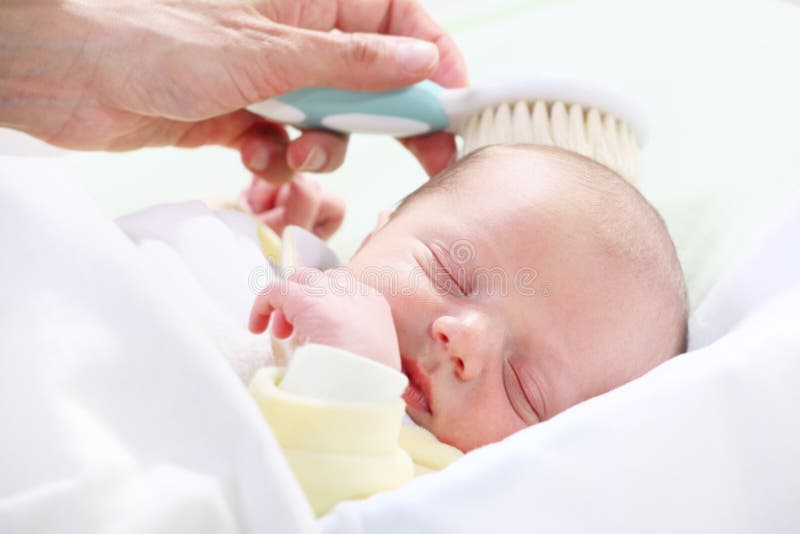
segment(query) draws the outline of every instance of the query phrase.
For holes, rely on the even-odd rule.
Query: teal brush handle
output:
[[[427,80],[398,90],[382,92],[359,92],[320,87],[299,89],[248,107],[250,111],[269,119],[303,128],[330,130],[345,133],[371,133],[386,134],[400,137],[416,135],[446,129],[450,122],[439,97],[444,90],[441,86]]]

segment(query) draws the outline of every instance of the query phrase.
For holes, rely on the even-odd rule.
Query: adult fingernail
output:
[[[253,153],[250,158],[249,162],[249,166],[251,170],[258,171],[263,171],[267,169],[269,162],[269,153],[268,149],[264,148],[257,148]]]
[[[403,69],[410,73],[417,73],[421,71],[426,71],[431,69],[438,59],[438,50],[436,46],[430,43],[418,41],[412,42],[404,42],[398,45],[397,54],[398,61]]]
[[[325,166],[327,159],[325,152],[320,148],[315,146],[311,149],[303,162],[297,170],[313,172],[320,170]]]

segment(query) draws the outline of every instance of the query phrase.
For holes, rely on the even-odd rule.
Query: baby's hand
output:
[[[333,269],[323,272],[316,269],[302,268],[288,277],[268,284],[258,295],[251,311],[249,327],[253,333],[260,333],[266,330],[270,317],[274,312],[272,334],[281,339],[287,338],[294,333],[299,343],[313,342],[340,348],[385,364],[399,371],[400,361],[398,342],[389,305],[383,296],[373,288],[361,283],[345,268]]]
[[[289,183],[275,185],[253,175],[251,185],[241,193],[240,203],[244,205],[262,222],[280,235],[285,227],[290,224],[305,228],[324,240],[328,239],[341,225],[345,211],[344,201],[339,197],[322,190],[318,182],[310,177],[298,173]]]

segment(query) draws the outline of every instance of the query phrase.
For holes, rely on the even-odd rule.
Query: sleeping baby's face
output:
[[[388,300],[397,331],[403,368],[411,383],[405,395],[410,417],[442,440],[465,451],[501,439],[522,428],[548,419],[572,405],[628,382],[682,350],[685,343],[685,301],[682,277],[673,246],[658,216],[636,191],[606,168],[566,151],[529,146],[489,148],[469,156],[416,192],[371,236],[348,264],[361,281],[378,288]]]

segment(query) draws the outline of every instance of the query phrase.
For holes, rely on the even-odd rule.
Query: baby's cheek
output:
[[[442,421],[440,432],[445,438],[440,438],[465,452],[481,446],[500,441],[527,426],[515,413],[506,398],[502,384],[495,385],[487,381],[481,388],[477,388],[468,395],[460,398],[457,391],[446,392],[447,397],[453,401],[452,411],[454,416]]]
[[[421,311],[414,298],[406,295],[398,294],[383,294],[388,302],[396,331],[402,347],[404,340],[408,341],[416,339],[420,334],[425,331],[424,323],[421,319]]]

